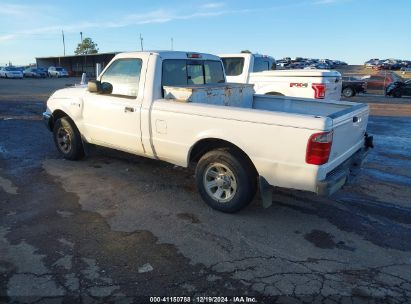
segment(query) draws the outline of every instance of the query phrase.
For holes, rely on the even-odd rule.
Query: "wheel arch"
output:
[[[253,172],[258,176],[258,172],[254,164],[251,159],[243,149],[229,141],[217,138],[204,138],[196,142],[191,148],[188,155],[188,163],[198,162],[201,157],[208,152],[212,151],[217,149],[228,148],[236,154],[236,155],[241,157],[246,160]]]
[[[50,129],[53,130],[54,125],[57,120],[63,117],[68,117],[74,123],[73,119],[71,118],[69,114],[68,114],[64,111],[60,109],[57,109],[53,111],[52,114],[53,119],[49,121],[50,127]]]
[[[286,96],[282,93],[273,91],[268,92],[264,93],[264,95],[279,96]]]

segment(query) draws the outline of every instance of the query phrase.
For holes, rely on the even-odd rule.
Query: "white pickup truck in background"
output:
[[[275,70],[275,62],[274,58],[264,55],[243,53],[237,54],[223,54],[219,55],[223,62],[226,74],[227,82],[254,84],[254,89],[257,94],[277,95],[308,98],[324,100],[340,100],[342,85],[341,75],[338,71],[322,70],[306,70],[302,69],[290,70]]]
[[[253,95],[252,85],[226,84],[221,60],[215,55],[169,51],[165,52],[128,52],[115,56],[95,82],[89,81],[88,88],[80,87],[68,88],[56,91],[47,101],[47,109],[43,117],[48,128],[52,131],[56,147],[65,158],[75,160],[83,157],[85,144],[100,145],[155,159],[163,160],[179,166],[187,167],[191,163],[196,163],[196,183],[201,196],[211,207],[224,212],[235,212],[246,206],[254,197],[259,184],[265,206],[271,204],[269,196],[271,189],[268,185],[304,190],[327,195],[336,191],[346,183],[352,168],[360,166],[368,147],[372,145],[372,139],[366,135],[368,105],[348,102],[321,102],[311,99],[302,99],[278,96]]]

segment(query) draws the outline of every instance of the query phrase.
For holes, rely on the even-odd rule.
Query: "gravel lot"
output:
[[[44,111],[46,98],[55,90],[79,80],[71,79],[10,80],[0,79],[0,302],[72,303],[149,302],[148,296],[191,296],[191,301],[198,300],[195,296],[255,296],[258,303],[410,303],[411,296],[411,102],[376,96],[359,96],[354,100],[369,102],[374,115],[370,117],[369,132],[374,135],[376,148],[372,151],[362,173],[355,184],[347,187],[330,197],[319,197],[305,192],[275,189],[272,208],[263,209],[258,198],[246,209],[233,215],[216,212],[203,203],[195,189],[192,169],[187,169],[102,148],[93,149],[84,160],[77,162],[64,161],[56,151],[51,134],[44,126],[40,114]]]

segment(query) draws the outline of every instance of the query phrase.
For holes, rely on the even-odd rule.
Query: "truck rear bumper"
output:
[[[348,159],[333,170],[327,174],[325,179],[317,182],[316,193],[320,195],[330,195],[334,193],[340,189],[345,185],[352,180],[357,176],[368,153],[369,149],[372,145],[372,139],[365,141],[370,143],[370,146],[366,146],[362,148],[355,153]]]

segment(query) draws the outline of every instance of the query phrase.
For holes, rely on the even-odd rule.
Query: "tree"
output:
[[[78,44],[76,49],[74,53],[77,55],[94,54],[98,53],[98,51],[97,44],[90,38],[84,38],[82,42]]]
[[[246,53],[250,54],[253,53],[249,50],[242,50],[241,53]]]

